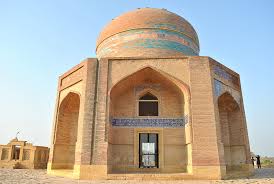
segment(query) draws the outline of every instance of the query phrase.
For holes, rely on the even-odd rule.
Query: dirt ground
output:
[[[60,177],[47,175],[45,170],[33,170],[19,169],[15,170],[9,169],[0,169],[0,184],[64,184],[105,184],[137,184],[141,183],[146,184],[144,183],[153,184],[166,184],[164,183],[171,184],[233,184],[237,183],[242,184],[274,184],[274,168],[264,168],[262,169],[256,169],[253,177],[247,178],[230,180],[214,181],[200,181],[196,180],[186,181],[179,180],[171,181],[147,181],[125,180],[118,180],[96,181],[89,181],[77,180]]]

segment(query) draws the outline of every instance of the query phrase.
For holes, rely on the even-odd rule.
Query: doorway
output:
[[[20,156],[20,152],[21,146],[17,145],[14,145],[12,151],[13,149],[12,156],[12,160],[19,160]]]
[[[139,136],[139,168],[158,168],[159,164],[158,163],[158,157],[159,159],[158,152],[158,134],[154,133],[140,133]]]

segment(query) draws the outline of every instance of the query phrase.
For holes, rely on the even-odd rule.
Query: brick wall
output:
[[[189,59],[190,73],[191,105],[193,137],[192,156],[192,162],[193,166],[216,166],[221,164],[220,160],[219,149],[223,149],[218,146],[218,137],[215,117],[213,95],[213,89],[209,65],[208,58],[204,57],[192,57]]]

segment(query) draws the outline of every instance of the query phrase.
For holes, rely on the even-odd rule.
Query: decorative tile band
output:
[[[221,78],[231,82],[236,85],[239,86],[239,82],[238,78],[229,73],[223,69],[219,66],[215,65],[213,70],[214,70],[215,75],[219,76]]]
[[[114,118],[111,120],[112,124],[112,126],[125,127],[154,127],[171,128],[184,127],[188,122],[188,116],[184,116],[186,117],[178,118],[135,118],[137,119],[131,118]]]
[[[199,53],[199,45],[189,38],[181,33],[179,33],[167,30],[151,29],[137,29],[135,30],[130,30],[125,32],[119,33],[106,39],[98,46],[97,51],[97,55],[99,58],[108,55],[112,53],[118,53],[117,49],[122,49],[126,52],[127,50],[136,49],[162,49],[174,51],[184,53],[182,54],[197,56]]]

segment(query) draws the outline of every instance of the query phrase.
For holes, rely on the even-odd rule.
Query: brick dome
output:
[[[163,9],[149,8],[142,8],[123,14],[112,20],[101,32],[97,40],[96,53],[98,58],[107,57],[155,57],[196,55],[199,55],[199,43],[197,33],[188,21],[176,14]]]

